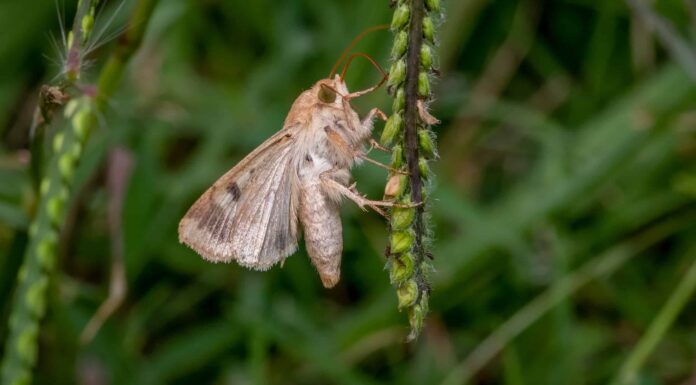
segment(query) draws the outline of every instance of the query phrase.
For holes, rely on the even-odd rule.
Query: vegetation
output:
[[[238,266],[209,264],[177,242],[177,222],[196,197],[237,161],[280,127],[292,101],[302,90],[328,74],[346,45],[365,28],[392,22],[394,11],[387,0],[309,1],[104,1],[95,8],[93,23],[74,24],[89,31],[78,76],[71,76],[60,31],[91,14],[92,1],[8,0],[0,8],[0,164],[0,334],[3,383],[222,384],[688,384],[696,378],[696,135],[694,114],[696,59],[693,43],[696,9],[691,1],[591,0],[443,0],[432,57],[438,76],[429,78],[439,153],[427,195],[433,254],[428,314],[419,338],[408,343],[410,308],[399,312],[385,252],[394,224],[345,202],[343,212],[345,250],[340,284],[325,291],[303,250],[269,272],[252,272]],[[355,48],[390,69],[396,35],[384,31],[369,33]],[[360,190],[377,199],[384,193],[386,171],[366,163],[353,171]],[[370,63],[356,59],[346,75],[350,89],[365,89],[380,79]],[[389,113],[395,99],[383,89],[354,101],[361,113],[375,106]],[[25,281],[41,286],[22,321],[11,321],[26,295]],[[56,136],[73,134],[85,122],[91,135],[66,137],[56,146]],[[48,209],[49,197],[60,197],[62,210]],[[58,181],[42,193],[42,176]],[[391,162],[389,154],[369,154],[383,163]],[[31,277],[21,265],[35,261]],[[90,119],[73,119],[82,108]],[[72,101],[62,103],[62,86]],[[13,350],[20,339],[28,350]],[[31,338],[17,336],[29,329]]]

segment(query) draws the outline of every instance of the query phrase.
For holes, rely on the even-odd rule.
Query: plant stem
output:
[[[56,266],[56,254],[59,231],[65,220],[65,210],[74,180],[74,173],[90,134],[97,124],[97,113],[104,108],[105,100],[112,94],[124,68],[124,64],[140,43],[148,20],[157,0],[142,0],[137,4],[131,26],[137,26],[127,32],[126,49],[116,49],[102,72],[97,90],[98,100],[95,104],[95,96],[86,93],[78,96],[67,104],[64,113],[68,126],[55,134],[52,143],[53,153],[41,179],[39,190],[40,195],[36,214],[29,229],[29,242],[23,264],[19,271],[17,287],[9,321],[9,335],[5,345],[5,353],[1,369],[2,385],[31,384],[32,375],[31,371],[37,360],[39,323],[46,310],[46,297],[50,275]],[[98,0],[91,1],[81,0],[78,6],[73,36],[68,50],[79,57],[79,51],[88,40],[94,18],[94,10]],[[79,77],[79,72],[73,72],[81,66],[68,68],[67,81],[76,81]]]
[[[695,258],[690,267],[659,313],[654,319],[645,334],[638,343],[624,362],[612,384],[619,385],[624,385],[637,383],[638,374],[649,356],[654,350],[665,334],[674,322],[679,314],[693,296],[696,289],[696,260]],[[696,250],[691,248],[687,253],[692,259]]]

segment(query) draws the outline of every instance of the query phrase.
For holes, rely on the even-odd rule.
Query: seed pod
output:
[[[411,277],[414,272],[414,256],[410,253],[403,253],[390,259],[390,280],[392,284],[400,284]]]
[[[435,146],[432,138],[428,131],[424,129],[419,129],[418,132],[419,145],[420,149],[425,157],[429,159],[435,157]]]
[[[403,123],[401,115],[398,112],[390,116],[386,123],[381,136],[380,142],[385,145],[390,145],[394,139],[401,131]]]
[[[432,19],[428,16],[423,19],[423,35],[427,41],[433,44],[434,44],[434,29],[435,31],[434,25]]]
[[[395,36],[391,54],[393,59],[395,60],[403,56],[406,51],[408,40],[408,35],[406,31],[400,31]]]
[[[385,193],[384,191],[385,198],[391,198],[402,195],[405,190],[407,183],[407,179],[405,175],[400,174],[396,174],[391,176],[388,181],[385,187]]]
[[[399,309],[413,305],[416,301],[418,297],[418,290],[417,283],[412,280],[406,282],[399,286],[397,290],[398,306]]]
[[[414,220],[416,212],[416,208],[404,208],[396,207],[392,209],[391,224],[393,230],[404,230],[408,228]]]
[[[429,70],[432,66],[433,62],[432,54],[432,50],[428,44],[423,44],[421,47],[421,51],[420,55],[421,63],[425,70]]]
[[[387,84],[388,87],[393,87],[397,86],[403,82],[405,78],[406,70],[406,64],[403,59],[398,61],[391,66]]]
[[[403,4],[398,6],[394,13],[391,25],[391,29],[395,31],[399,29],[404,26],[408,22],[410,14],[410,10],[409,5]]]
[[[430,86],[428,77],[426,72],[423,71],[419,73],[418,82],[418,93],[420,97],[424,98],[428,98],[430,95]]]
[[[438,0],[426,0],[426,6],[429,11],[434,12],[439,12],[440,10],[440,1]]]
[[[392,232],[390,239],[391,252],[396,254],[404,252],[410,249],[413,243],[414,239],[413,235],[409,232],[403,231]]]
[[[396,145],[392,148],[391,167],[397,169],[401,168],[402,167],[404,158],[403,157],[403,147],[400,145]]]
[[[392,107],[392,111],[397,112],[402,111],[405,105],[405,93],[403,87],[401,87],[397,90]]]

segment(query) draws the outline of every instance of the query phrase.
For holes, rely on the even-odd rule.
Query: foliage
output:
[[[187,384],[191,383],[316,384],[601,384],[635,378],[634,383],[680,384],[695,376],[696,346],[693,264],[696,247],[696,182],[693,68],[688,68],[693,24],[688,6],[679,1],[657,1],[652,15],[672,25],[671,36],[650,28],[624,2],[595,0],[443,1],[444,23],[435,26],[440,37],[432,55],[441,74],[430,86],[434,96],[431,113],[443,121],[436,127],[440,159],[432,165],[436,178],[431,195],[434,267],[430,313],[418,342],[403,343],[408,331],[384,268],[388,229],[382,217],[344,204],[345,247],[341,284],[326,292],[303,250],[269,272],[252,272],[235,265],[210,265],[177,242],[176,223],[195,198],[222,173],[280,127],[291,102],[300,91],[327,74],[347,43],[363,29],[391,21],[390,1],[173,1],[159,2],[141,46],[108,100],[77,166],[40,334],[34,383]],[[47,59],[57,59],[47,34],[60,36],[59,15],[71,23],[76,1],[0,2],[0,72],[0,326],[8,323],[17,274],[27,248],[29,225],[36,209],[29,158],[29,130],[41,85],[49,83],[61,71]],[[105,182],[111,148],[128,148],[135,163],[123,202],[121,235],[128,291],[125,301],[86,345],[78,337],[109,291],[110,267],[115,251],[108,206],[114,194]],[[374,32],[356,47],[388,67],[394,38],[388,32]],[[384,191],[385,171],[367,164],[354,169],[359,189],[378,199]],[[120,42],[117,37],[92,51],[82,81],[92,84]],[[110,1],[96,18],[95,29],[115,15],[113,32],[121,30],[137,1]],[[357,62],[349,67],[349,88],[364,89],[379,77],[368,63]],[[355,101],[361,112],[375,106],[387,111],[393,99],[383,90]],[[375,159],[388,164],[389,155],[372,153]],[[1,328],[0,341],[7,341],[8,328]]]

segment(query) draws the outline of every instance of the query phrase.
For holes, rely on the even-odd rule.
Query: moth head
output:
[[[317,94],[318,99],[323,103],[332,104],[336,101],[337,95],[336,91],[330,86],[325,83],[320,83]]]

